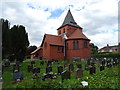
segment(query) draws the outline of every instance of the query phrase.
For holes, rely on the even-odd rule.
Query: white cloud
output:
[[[2,0],[2,2],[0,5],[0,11],[2,14],[0,17],[10,20],[11,26],[15,24],[21,24],[25,26],[27,31],[29,35],[29,38],[31,45],[35,45],[39,46],[43,37],[45,33],[53,34],[57,34],[57,30],[56,30],[62,23],[67,13],[69,6],[70,5],[74,5],[71,7],[71,11],[75,20],[79,26],[83,27],[83,31],[88,38],[92,40],[90,41],[94,43],[100,48],[106,45],[107,44],[113,45],[117,44],[118,40],[118,33],[119,32],[113,31],[118,29],[118,5],[118,0],[63,0],[65,1],[59,0],[34,0],[36,1],[30,0],[23,0],[19,1],[11,0]],[[49,17],[53,14],[51,12],[56,10],[59,9],[64,10],[62,14],[59,17],[55,18],[51,18]],[[48,9],[46,12],[45,9]]]

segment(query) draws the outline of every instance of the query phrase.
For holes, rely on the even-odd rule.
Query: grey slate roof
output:
[[[71,13],[70,9],[69,9],[67,14],[65,18],[63,23],[58,29],[66,25],[69,25],[81,28],[79,25],[78,26],[74,19]]]

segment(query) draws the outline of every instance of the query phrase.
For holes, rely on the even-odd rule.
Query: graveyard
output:
[[[23,63],[18,62],[14,63],[16,64],[4,63],[2,69],[3,70],[2,74],[3,82],[2,86],[3,90],[5,88],[112,88],[114,89],[119,88],[120,84],[118,81],[119,81],[119,73],[118,73],[120,65],[118,58],[113,59],[111,58],[106,59],[102,58],[98,58],[100,59],[89,59],[84,61],[80,61],[56,60],[47,61],[37,60],[31,60],[23,62]]]

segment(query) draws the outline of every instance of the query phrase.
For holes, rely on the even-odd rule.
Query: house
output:
[[[57,30],[58,35],[45,34],[43,38],[43,40],[40,46],[36,50],[31,53],[31,59],[39,59],[48,60],[55,59],[64,60],[62,59],[71,60],[76,58],[85,59],[90,58],[90,39],[89,39],[83,34],[82,29],[83,31],[82,27],[79,26],[75,21],[71,13],[70,9],[69,9],[67,14],[65,18],[63,23]]]
[[[99,52],[107,52],[116,53],[120,53],[119,47],[120,49],[120,42],[118,45],[111,46],[110,47],[108,43],[107,46],[103,47],[104,48],[99,49]]]

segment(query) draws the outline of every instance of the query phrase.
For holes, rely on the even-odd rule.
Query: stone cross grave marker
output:
[[[58,68],[58,74],[62,75],[60,74],[63,72],[63,68],[64,67],[60,66]]]
[[[21,72],[14,72],[13,75],[13,80],[16,81],[21,81],[23,78],[23,73]]]
[[[79,68],[76,70],[76,77],[77,79],[83,77],[83,70]]]

